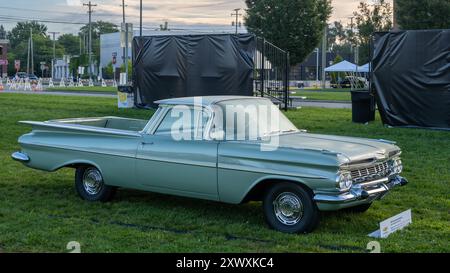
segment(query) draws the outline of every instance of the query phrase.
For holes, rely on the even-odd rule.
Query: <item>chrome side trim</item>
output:
[[[30,161],[30,159],[25,153],[19,152],[14,152],[11,156],[13,160],[25,163]]]
[[[261,168],[249,166],[245,166],[234,164],[220,163],[219,161],[218,168],[220,170],[227,170],[243,172],[259,173],[266,174],[293,177],[312,179],[328,179],[327,177],[321,176],[317,176],[307,175],[296,172],[289,172],[270,169],[265,168]]]
[[[85,153],[101,155],[110,156],[120,157],[129,158],[135,159],[136,157],[134,153],[133,154],[106,152],[97,152],[93,151],[90,149],[83,148],[79,148],[61,145],[53,145],[53,146],[45,144],[39,143],[21,143],[21,145],[26,145],[32,147],[41,147],[53,149],[65,150],[77,152],[85,152]]]
[[[146,121],[141,119],[128,118],[113,116],[105,116],[103,117],[92,117],[78,118],[58,119],[45,121],[48,122],[66,123],[79,122],[84,122],[97,121],[107,119],[125,120],[136,121]]]
[[[19,123],[28,125],[45,127],[61,129],[80,131],[104,134],[108,134],[125,136],[136,137],[142,137],[141,133],[137,132],[129,131],[114,129],[102,129],[89,126],[80,125],[72,124],[67,124],[56,122],[44,122],[24,121],[20,121]]]

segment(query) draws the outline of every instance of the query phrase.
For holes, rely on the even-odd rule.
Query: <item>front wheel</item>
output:
[[[280,183],[270,188],[264,197],[263,204],[264,213],[266,221],[270,227],[278,231],[286,233],[309,233],[315,229],[319,222],[319,211],[310,193],[298,185],[289,183]]]
[[[82,199],[89,201],[96,202],[94,201],[106,202],[111,200],[116,192],[116,188],[109,186],[104,183],[103,177],[101,173],[97,168],[90,166],[82,166],[77,169],[75,175],[75,185],[77,192]]]

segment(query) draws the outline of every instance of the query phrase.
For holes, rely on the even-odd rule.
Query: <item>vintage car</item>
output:
[[[20,123],[32,125],[32,132],[19,137],[21,151],[12,154],[12,158],[31,168],[47,171],[55,171],[64,167],[75,168],[75,187],[81,198],[90,201],[107,201],[112,198],[117,188],[127,188],[166,194],[237,204],[253,201],[262,201],[264,215],[269,226],[279,231],[290,233],[310,233],[318,224],[320,211],[331,211],[343,209],[359,212],[365,212],[374,201],[383,198],[393,187],[407,185],[407,180],[400,176],[403,166],[400,158],[401,150],[391,141],[311,134],[296,128],[270,100],[256,97],[217,96],[213,97],[181,98],[158,101],[159,108],[149,121],[112,117],[67,119],[42,122],[26,121]]]

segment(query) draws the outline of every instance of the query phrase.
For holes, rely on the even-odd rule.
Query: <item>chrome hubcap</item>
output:
[[[88,168],[85,172],[83,176],[83,186],[86,192],[91,195],[97,195],[101,190],[103,186],[103,179],[101,174],[97,169],[93,168]]]
[[[303,215],[303,205],[299,197],[292,193],[286,192],[281,194],[274,200],[273,204],[274,212],[278,220],[283,224],[291,226],[296,224],[302,219]]]

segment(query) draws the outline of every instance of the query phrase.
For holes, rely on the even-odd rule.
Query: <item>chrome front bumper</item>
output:
[[[13,159],[20,162],[25,163],[30,161],[30,158],[25,153],[19,152],[15,152],[11,155],[12,159]]]
[[[378,180],[360,184],[355,185],[351,188],[349,192],[344,193],[340,195],[335,195],[319,194],[315,195],[314,199],[317,203],[338,204],[344,204],[352,202],[362,201],[371,202],[382,198],[393,188],[406,185],[408,182],[406,179],[400,176],[397,176],[393,178],[386,178]]]

